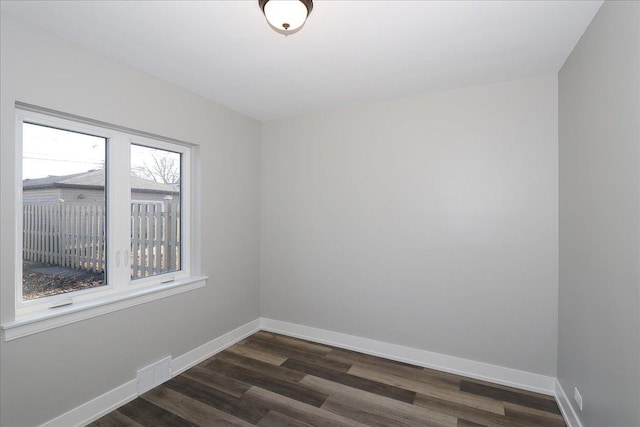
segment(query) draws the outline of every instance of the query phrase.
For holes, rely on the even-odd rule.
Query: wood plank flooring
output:
[[[460,427],[531,427],[536,426],[567,427],[553,397],[507,387],[284,336],[261,331],[194,367],[92,423],[92,427],[231,426],[405,426]]]

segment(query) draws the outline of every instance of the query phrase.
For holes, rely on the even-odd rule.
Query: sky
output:
[[[107,142],[105,138],[57,129],[39,125],[24,123],[23,128],[23,179],[30,179],[73,174],[103,168],[105,163]],[[152,155],[174,156],[179,164],[179,154],[137,145],[131,145],[131,159],[132,169],[143,168],[145,163],[150,165],[154,163]]]
[[[106,140],[103,138],[72,132],[32,124],[24,123],[23,128],[23,179],[43,178],[52,175],[65,175],[103,168],[106,155]]]

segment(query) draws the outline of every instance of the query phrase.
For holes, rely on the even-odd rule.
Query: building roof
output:
[[[23,191],[38,189],[57,188],[100,189],[104,187],[105,177],[104,169],[101,169],[78,173],[60,176],[50,176],[42,178],[23,180]],[[179,194],[179,186],[177,185],[159,183],[132,175],[130,179],[132,190],[139,192],[161,193],[168,194]]]

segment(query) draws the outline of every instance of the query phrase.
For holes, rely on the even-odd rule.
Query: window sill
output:
[[[93,300],[52,309],[46,311],[17,316],[15,320],[0,325],[4,336],[4,341],[9,341],[80,321],[174,295],[204,287],[207,280],[207,276],[195,276],[168,283]]]

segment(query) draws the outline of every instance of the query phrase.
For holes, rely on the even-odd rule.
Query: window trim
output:
[[[15,204],[15,224],[17,233],[14,244],[15,261],[13,319],[0,325],[4,333],[4,340],[13,339],[99,315],[205,286],[207,277],[195,274],[199,269],[199,254],[200,240],[198,234],[199,222],[195,210],[199,205],[195,199],[198,172],[196,156],[199,147],[185,142],[98,121],[22,103],[16,101],[15,122],[15,179],[16,183]],[[22,158],[22,121],[107,138],[107,145],[119,138],[120,149],[130,150],[130,144],[137,144],[181,153],[181,206],[182,226],[181,247],[181,270],[133,280],[129,272],[129,258],[120,269],[119,276],[102,286],[28,301],[22,301]],[[107,217],[107,225],[108,255],[113,265],[115,250],[113,236],[117,227]],[[124,239],[124,233],[120,231],[120,245],[130,251],[130,238]],[[110,204],[109,186],[115,188],[107,172],[107,204]],[[70,299],[74,302],[70,305],[49,308],[57,303]],[[107,146],[107,159],[112,151]],[[128,279],[123,284],[124,270]],[[120,176],[120,189],[124,180]],[[130,175],[127,170],[125,180]],[[109,262],[107,268],[110,275]],[[129,190],[128,201],[131,196]]]
[[[190,277],[172,282],[144,288],[134,289],[126,292],[60,307],[43,311],[38,311],[17,316],[14,321],[6,322],[1,325],[5,341],[9,341],[95,317],[182,293],[206,287],[207,276],[190,276]]]
[[[27,301],[23,301],[22,276],[22,254],[23,206],[22,182],[23,178],[22,170],[23,166],[23,137],[22,133],[23,123],[27,123],[54,128],[66,131],[83,133],[106,139],[106,146],[105,160],[107,160],[110,142],[118,135],[111,130],[103,130],[97,127],[54,116],[31,111],[28,112],[16,107],[15,121],[16,137],[16,168],[15,175],[17,193],[15,209],[16,219],[16,227],[18,232],[15,244],[16,267],[14,280],[15,292],[15,312],[16,318],[32,313],[41,311],[45,312],[50,306],[58,304],[75,297],[79,303],[93,298],[90,296],[98,293],[106,295],[115,293],[115,281],[98,287],[80,290],[72,292],[49,296]],[[109,213],[107,219],[107,227],[106,246],[109,257],[111,250],[108,241],[112,239],[111,230],[112,226]],[[105,201],[108,205],[108,189],[111,183],[105,182]],[[107,181],[110,174],[106,173]],[[109,262],[106,269],[110,269]]]

